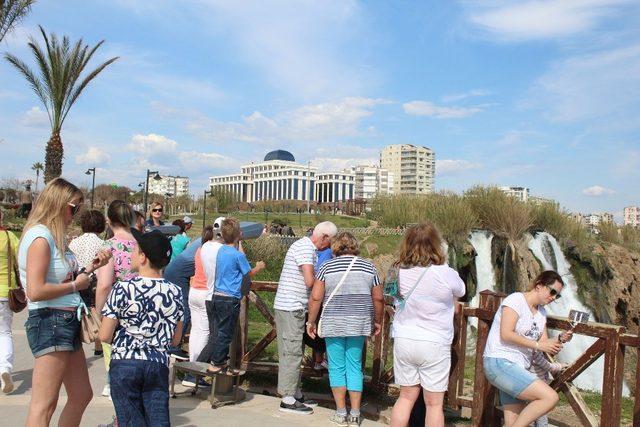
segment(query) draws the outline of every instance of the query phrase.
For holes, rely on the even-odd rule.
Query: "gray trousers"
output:
[[[293,396],[300,387],[301,381],[301,365],[304,351],[303,336],[305,328],[305,310],[285,311],[275,309],[275,320],[277,332],[277,336],[278,356],[279,360],[278,367],[278,392],[282,397]]]

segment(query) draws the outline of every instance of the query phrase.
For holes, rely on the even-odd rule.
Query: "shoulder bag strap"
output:
[[[341,287],[343,284],[348,274],[357,260],[357,256],[354,256],[352,260],[344,274],[341,279],[327,299],[325,303],[324,301],[324,306],[326,307],[330,301]]]
[[[404,298],[405,305],[411,295],[417,287],[426,273],[429,268],[430,267],[426,267],[425,269],[419,277],[414,285],[407,294]],[[399,274],[398,276],[398,281],[399,279]]]
[[[13,271],[12,260],[13,260],[12,253],[10,238],[9,234],[7,230],[3,230],[5,231],[6,238],[7,240],[7,265],[8,269],[7,274],[7,279],[8,289],[11,289],[11,276]]]

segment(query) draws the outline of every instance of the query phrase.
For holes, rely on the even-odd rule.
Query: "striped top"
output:
[[[344,275],[353,259],[353,255],[344,255],[325,262],[316,275],[316,279],[325,283],[325,292],[322,316],[322,337],[370,336],[373,330],[373,321],[374,313],[373,300],[371,295],[373,286],[381,285],[375,266],[370,262],[358,257],[342,285],[330,301],[326,304],[327,300]]]
[[[285,311],[307,310],[309,291],[305,283],[300,267],[303,265],[314,265],[316,260],[316,248],[310,238],[305,236],[293,243],[290,247],[286,254],[274,302],[274,309]]]

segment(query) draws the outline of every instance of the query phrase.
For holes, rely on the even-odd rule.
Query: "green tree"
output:
[[[44,167],[42,163],[41,162],[37,162],[32,165],[31,170],[35,171],[36,173],[35,190],[37,194],[38,191],[38,186],[39,176],[40,172],[44,170]]]
[[[44,178],[46,182],[61,175],[64,150],[60,135],[62,126],[71,108],[87,85],[105,68],[119,58],[111,58],[81,78],[83,72],[96,51],[104,43],[104,39],[91,48],[83,43],[82,38],[72,45],[68,37],[64,36],[61,41],[54,33],[48,36],[40,25],[40,31],[44,40],[46,49],[42,49],[32,36],[28,45],[34,55],[40,75],[38,76],[22,60],[11,54],[5,54],[5,58],[20,71],[45,107],[48,114],[51,126],[51,136],[46,146]]]
[[[27,15],[35,1],[36,0],[0,0],[0,42],[2,41],[6,34],[13,30],[20,20],[21,20]]]

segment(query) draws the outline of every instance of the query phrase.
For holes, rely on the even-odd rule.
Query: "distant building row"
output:
[[[428,194],[434,190],[435,156],[431,149],[403,144],[388,146],[383,149],[380,156],[380,165],[360,165],[338,172],[327,172],[319,173],[317,167],[296,163],[293,155],[287,151],[278,150],[268,153],[262,162],[242,166],[239,174],[222,175],[210,177],[210,186],[211,190],[220,189],[230,192],[238,201],[251,202],[266,200],[287,200],[310,201],[321,203],[333,203],[356,199],[368,199],[380,194],[408,193],[413,194]]]
[[[149,179],[149,193],[158,194],[165,196],[172,197],[189,196],[189,178],[187,177],[165,175],[161,175],[159,179]]]

